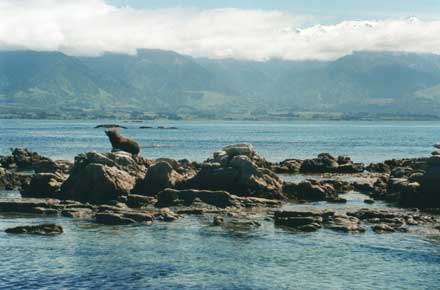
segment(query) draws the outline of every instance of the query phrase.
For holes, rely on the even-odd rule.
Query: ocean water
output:
[[[103,226],[94,224],[89,221],[64,218],[2,214],[0,218],[0,289],[409,289],[440,289],[440,233],[422,226],[407,234],[398,233],[378,235],[369,230],[363,234],[343,234],[324,229],[314,233],[297,233],[279,228],[257,215],[263,226],[252,230],[233,231],[211,226],[211,220],[205,217],[187,216],[175,223],[155,223],[151,225],[115,226]],[[143,146],[143,154],[151,158],[161,157],[188,158],[201,161],[226,144],[241,142],[251,142],[260,154],[271,160],[310,157],[322,152],[349,155],[356,161],[369,162],[392,158],[428,156],[432,149],[431,145],[440,139],[440,122],[301,122],[285,123],[209,122],[139,123],[119,122],[131,128],[123,133],[138,140]],[[71,159],[78,153],[91,150],[108,151],[110,147],[103,132],[92,127],[102,122],[0,120],[0,147],[2,153],[8,153],[7,148],[15,146],[27,147],[50,157]],[[9,227],[44,222],[56,223],[64,226],[65,234],[54,237],[7,235],[3,230]],[[343,205],[320,202],[303,205],[287,204],[285,208],[317,208],[354,209],[364,207],[381,208],[389,206],[381,201],[369,206],[363,203],[364,195],[349,192],[345,197],[350,201]],[[165,126],[178,126],[178,130],[145,130],[135,129],[142,125]],[[17,192],[0,192],[0,196],[15,196]]]

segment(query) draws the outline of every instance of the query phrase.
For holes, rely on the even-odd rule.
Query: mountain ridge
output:
[[[107,53],[97,57],[78,57],[65,55],[59,52],[5,51],[0,52],[0,117],[41,117],[99,118],[110,117],[133,118],[187,118],[234,119],[311,118],[318,117],[331,118],[389,116],[397,118],[440,118],[440,55],[391,52],[356,52],[333,61],[299,61],[272,59],[264,62],[247,60],[194,58],[171,51],[141,49],[136,55],[128,55]]]

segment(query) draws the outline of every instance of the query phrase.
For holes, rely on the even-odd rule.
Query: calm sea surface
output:
[[[378,235],[368,231],[363,234],[342,234],[323,229],[315,233],[298,234],[274,227],[272,222],[262,220],[262,227],[248,231],[236,232],[214,227],[203,217],[186,217],[174,223],[156,223],[150,226],[100,226],[87,221],[48,217],[0,215],[0,289],[412,289],[440,289],[440,238],[438,232],[422,228],[415,233]],[[322,152],[352,156],[355,161],[370,162],[394,158],[428,156],[432,150],[431,145],[440,139],[440,122],[185,122],[143,123],[117,122],[128,127],[123,133],[139,141],[144,156],[151,158],[163,157],[186,158],[201,161],[228,144],[242,142],[252,143],[260,155],[274,161],[290,158],[312,157]],[[76,121],[0,120],[0,154],[7,154],[9,147],[26,147],[53,158],[70,159],[81,152],[111,150],[103,129],[92,129],[97,124],[114,122]],[[66,233],[56,237],[14,236],[5,234],[3,230],[8,227],[54,221],[62,225]],[[287,205],[286,207],[336,208],[385,207],[383,202],[365,206],[363,195],[352,193],[345,197],[350,201],[344,205],[331,205],[324,203],[314,203],[306,205]],[[136,129],[147,125],[156,126],[177,126],[179,130]],[[0,196],[19,194],[12,192],[0,192]]]

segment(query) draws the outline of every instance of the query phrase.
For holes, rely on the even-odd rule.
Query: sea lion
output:
[[[135,155],[139,154],[140,150],[140,147],[138,143],[121,135],[118,131],[114,130],[108,130],[104,132],[108,136],[114,150],[115,149],[116,149],[131,153],[131,154]]]

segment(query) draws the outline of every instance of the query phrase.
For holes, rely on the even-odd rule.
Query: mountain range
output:
[[[433,119],[440,118],[440,59],[439,55],[383,52],[356,52],[333,61],[294,61],[273,59],[262,62],[244,60],[195,58],[170,51],[141,49],[135,55],[113,54],[109,53],[96,57],[81,57],[69,56],[59,52],[9,51],[0,51],[0,117],[57,118],[122,118],[145,119],[163,118],[186,119],[206,118],[217,119],[257,119],[346,118]]]

